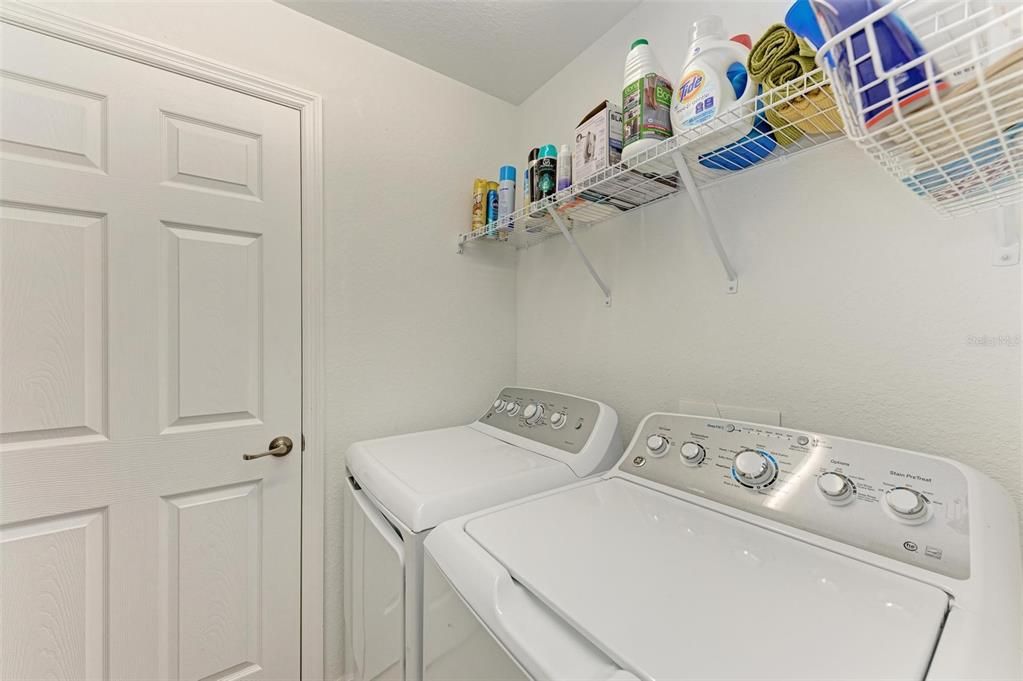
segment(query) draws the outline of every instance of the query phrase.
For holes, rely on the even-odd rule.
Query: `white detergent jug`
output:
[[[681,134],[717,119],[716,123],[700,129],[701,136],[697,145],[686,146],[690,152],[703,153],[739,141],[748,135],[755,126],[757,85],[748,74],[746,64],[749,53],[749,46],[727,37],[721,17],[707,16],[694,23],[690,36],[690,47],[679,84],[672,97],[671,122],[675,134]]]

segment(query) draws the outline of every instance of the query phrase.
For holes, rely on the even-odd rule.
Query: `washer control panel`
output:
[[[480,422],[533,440],[573,454],[579,453],[590,437],[600,413],[600,406],[595,402],[572,396],[546,391],[510,387],[502,390],[485,414],[479,418]]]
[[[948,461],[904,450],[784,428],[681,415],[653,414],[646,419],[618,469],[625,472],[954,578],[966,579],[970,574],[969,543],[968,483],[962,472]]]

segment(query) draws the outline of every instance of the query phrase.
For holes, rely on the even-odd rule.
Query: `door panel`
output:
[[[230,128],[212,121],[201,120],[161,110],[164,129],[166,168],[165,183],[171,185],[261,199],[262,148],[262,136],[254,132]]]
[[[200,427],[219,427],[246,421],[259,423],[262,391],[262,273],[263,263],[261,234],[163,222],[166,282],[161,288],[166,291],[161,313],[167,325],[164,347],[166,374],[161,376],[166,402],[165,428]],[[209,329],[220,327],[221,332],[212,336]]]
[[[4,627],[1,651],[5,679],[102,678],[106,667],[105,629],[106,607],[106,511],[102,509],[35,519],[0,527],[0,551],[2,555],[0,578]]]
[[[81,436],[106,436],[105,343],[105,218],[101,214],[65,211],[54,207],[0,204],[0,323],[4,327],[2,369],[0,376],[0,442],[60,441]],[[37,251],[47,254],[43,260],[35,257]]]
[[[0,679],[291,679],[299,676],[301,433],[301,340],[299,114],[294,110],[19,28],[0,27],[0,345]],[[291,455],[242,461],[241,454],[261,451],[279,434],[297,443]]]
[[[171,678],[202,679],[217,673],[251,666],[261,659],[259,633],[260,616],[259,605],[261,590],[259,566],[262,494],[261,482],[247,482],[209,490],[199,490],[164,499],[165,526],[161,533],[165,544],[167,647],[178,654],[169,656]]]
[[[104,96],[17,74],[0,72],[0,86],[5,96],[0,102],[0,117],[3,121],[3,131],[0,149],[5,156],[18,157],[45,164],[62,165],[81,170],[106,171],[105,117],[106,107]]]

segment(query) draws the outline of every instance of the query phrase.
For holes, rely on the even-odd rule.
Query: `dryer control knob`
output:
[[[817,479],[817,486],[822,495],[830,502],[836,504],[840,504],[850,501],[852,497],[853,486],[847,477],[841,474],[833,472],[827,472],[820,475]]]
[[[898,518],[911,521],[915,520],[926,519],[929,502],[922,494],[911,489],[903,487],[896,487],[889,490],[886,494],[885,499],[888,509]]]
[[[704,448],[700,445],[694,442],[684,442],[681,446],[680,452],[683,463],[694,466],[699,464],[705,459],[706,453]]]
[[[506,413],[511,416],[515,416],[520,410],[520,404],[513,402],[509,402],[506,408]]]
[[[567,419],[565,412],[555,412],[550,415],[549,421],[552,428],[559,429],[564,426]]]
[[[776,475],[777,468],[773,460],[763,452],[747,449],[738,453],[733,460],[733,471],[740,483],[750,486],[760,486],[770,483]]]
[[[507,403],[503,399],[498,399],[493,403],[493,407],[494,411],[498,412],[503,411]]]
[[[669,444],[667,438],[657,434],[649,436],[646,441],[646,447],[651,455],[657,457],[662,456],[667,450]]]
[[[525,421],[530,425],[534,425],[540,421],[544,414],[544,408],[542,404],[536,403],[531,403],[523,409],[522,415]]]

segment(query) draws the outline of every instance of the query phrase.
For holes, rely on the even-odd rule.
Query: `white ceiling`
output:
[[[289,7],[464,83],[514,104],[519,104],[628,13],[641,0],[277,0]]]

